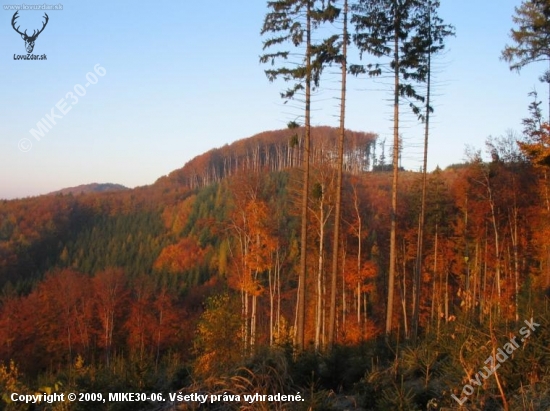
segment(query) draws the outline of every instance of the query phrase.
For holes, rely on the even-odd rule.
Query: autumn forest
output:
[[[204,153],[153,184],[128,190],[115,186],[112,191],[61,192],[0,203],[0,410],[161,409],[393,410],[550,410],[550,131],[537,93],[531,93],[532,102],[525,110],[524,129],[487,139],[482,146],[468,149],[463,163],[427,171],[428,146],[431,136],[430,117],[433,113],[432,62],[444,48],[446,38],[455,35],[455,27],[438,17],[438,0],[268,1],[261,34],[264,46],[260,60],[269,80],[280,87],[282,100],[292,102],[296,114],[285,129],[268,131]],[[10,401],[10,392],[114,392],[272,394],[302,394],[304,402],[219,403],[207,406],[194,403],[109,403],[67,403],[31,405]],[[390,78],[393,140],[389,150],[377,133],[346,129],[346,76]],[[510,45],[503,45],[502,60],[514,70],[550,57],[550,0],[525,0],[517,10]],[[340,72],[338,126],[312,126],[310,115],[316,104],[311,95],[321,88],[327,68]],[[400,161],[404,146],[400,118],[411,114],[423,128],[423,169],[404,170]],[[348,49],[360,53],[359,63],[348,58]],[[490,368],[487,358],[507,358]]]

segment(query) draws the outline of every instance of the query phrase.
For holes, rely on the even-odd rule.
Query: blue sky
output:
[[[170,2],[99,2],[62,1],[63,10],[48,10],[49,23],[37,39],[33,53],[48,55],[45,61],[14,60],[14,55],[26,54],[23,39],[10,27],[14,10],[0,9],[0,77],[4,79],[0,95],[0,198],[14,198],[42,194],[65,187],[95,182],[112,182],[132,187],[149,184],[205,151],[266,130],[282,128],[300,113],[293,103],[284,105],[278,94],[286,86],[282,83],[269,83],[259,62],[262,46],[260,31],[266,9],[266,1],[233,2],[217,0]],[[510,72],[506,63],[499,60],[501,51],[509,39],[513,13],[520,0],[443,0],[439,15],[456,27],[457,36],[448,40],[446,52],[437,59],[435,114],[430,145],[429,169],[463,161],[465,145],[482,148],[486,137],[503,135],[509,130],[521,131],[521,119],[527,115],[528,93],[536,87],[542,100],[547,102],[548,90],[537,78],[547,65],[542,63],[525,68],[520,74]],[[372,131],[391,141],[391,113],[389,89],[383,80],[349,78],[347,127],[355,130]],[[336,74],[328,70],[320,93],[314,99],[313,125],[337,125]],[[403,166],[418,170],[421,164],[422,130],[411,116],[406,116],[402,130],[404,141]],[[30,132],[54,108],[63,98],[70,109],[38,142]],[[30,31],[41,26],[43,11],[19,11],[18,25]],[[97,63],[107,72],[83,90],[85,94],[73,105],[74,86],[86,84]],[[3,0],[2,6],[18,4]]]

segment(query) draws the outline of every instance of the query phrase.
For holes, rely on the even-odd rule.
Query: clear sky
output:
[[[36,40],[33,54],[47,56],[47,60],[37,61],[14,60],[14,56],[26,54],[24,42],[10,25],[15,10],[6,10],[11,0],[3,0],[0,12],[0,76],[3,80],[0,91],[0,198],[26,197],[80,184],[111,182],[133,187],[153,183],[157,178],[183,166],[188,160],[208,150],[266,130],[282,128],[300,113],[291,103],[284,105],[279,95],[284,83],[269,83],[259,62],[262,46],[261,30],[267,2],[260,0],[234,2],[225,0],[132,2],[83,1],[39,2],[35,4],[62,4],[64,10],[48,10],[49,23]],[[509,39],[513,13],[520,0],[443,0],[439,15],[456,27],[457,36],[447,41],[447,50],[437,61],[434,125],[430,144],[429,169],[463,161],[465,145],[482,148],[486,137],[503,135],[509,130],[521,131],[521,119],[527,116],[528,93],[536,87],[542,100],[547,102],[548,90],[537,78],[545,68],[544,64],[526,68],[519,74],[509,71],[507,64],[499,60],[501,51]],[[349,78],[347,127],[359,131],[371,131],[391,140],[391,110],[388,90],[383,81]],[[326,90],[315,97],[313,125],[337,125],[336,76],[328,70],[324,84]],[[403,166],[418,170],[421,164],[422,130],[409,115],[402,130],[404,141]],[[24,10],[19,12],[18,25],[29,34],[42,26],[44,11]],[[29,132],[53,110],[56,124],[38,140]],[[92,76],[97,63],[107,71],[104,76]]]

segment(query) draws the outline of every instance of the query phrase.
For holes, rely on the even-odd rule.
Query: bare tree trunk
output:
[[[413,340],[416,341],[418,334],[420,306],[421,285],[422,265],[423,241],[425,218],[427,183],[427,168],[428,148],[430,116],[431,78],[431,51],[428,51],[427,59],[427,85],[425,111],[424,148],[423,159],[422,182],[422,190],[421,209],[419,221],[419,226],[417,243],[416,264],[414,283],[413,288],[414,298],[412,326]],[[428,27],[429,42],[431,45],[431,5],[428,5],[428,20],[429,18]]]
[[[252,297],[252,308],[250,326],[250,346],[251,354],[254,349],[256,336],[256,327],[257,305],[257,295],[254,294]]]
[[[472,318],[475,318],[476,314],[476,303],[478,296],[477,292],[478,286],[477,287],[478,281],[479,259],[479,241],[476,241],[475,253],[474,270],[473,288],[472,307]]]
[[[361,274],[362,250],[362,221],[359,204],[359,196],[357,190],[357,186],[353,185],[353,192],[354,210],[356,214],[357,227],[352,227],[357,237],[358,245],[356,264],[357,275],[359,279]],[[360,327],[361,323],[361,282],[362,281],[358,280],[357,285],[356,305],[357,323]]]
[[[518,304],[519,298],[519,267],[518,244],[518,222],[517,224],[518,211],[515,201],[511,211],[512,215],[511,217],[509,216],[510,231],[511,235],[510,234],[513,250],[513,269],[514,273],[515,293],[515,313],[516,321],[519,321],[519,308]]]
[[[281,266],[279,253],[279,249],[277,249],[277,259],[275,276],[275,280],[276,286],[275,285],[277,296],[277,312],[276,316],[277,326],[277,334],[280,339],[281,333],[281,291],[280,274]]]
[[[297,342],[298,317],[299,312],[298,308],[295,312],[294,324],[293,333],[293,340]],[[296,306],[299,307],[300,303],[300,292],[298,291],[297,293],[296,302]],[[299,276],[298,283],[298,289],[299,291],[300,290],[301,284],[301,279]]]
[[[358,205],[356,199],[355,205],[358,218],[358,243],[357,266],[357,272],[359,278],[361,271],[362,242],[362,221],[359,212]],[[358,281],[357,286],[357,322],[359,326],[361,323],[360,315],[361,311],[361,283],[362,282]]]
[[[163,308],[161,308],[159,314],[159,327],[157,335],[156,360],[155,358],[155,373],[158,369],[158,366],[160,358],[160,351],[161,333],[163,322],[163,316],[164,312]],[[167,290],[162,290],[163,294],[165,294]]]
[[[483,279],[483,284],[482,291],[480,295],[480,323],[483,321],[485,308],[486,291],[487,275],[487,267],[488,245],[488,237],[487,228],[486,226],[485,235],[485,243],[484,256]]]
[[[498,302],[497,300],[497,312],[500,313],[501,295],[501,265],[500,260],[501,256],[500,243],[500,239],[496,216],[496,212],[493,198],[492,191],[489,185],[488,175],[486,176],[487,182],[487,188],[489,196],[489,201],[491,212],[491,219],[494,233],[495,243],[495,253],[496,265],[495,270]]]
[[[408,323],[407,304],[407,295],[406,272],[406,246],[403,240],[403,263],[402,267],[403,277],[401,289],[401,301],[403,313],[404,335],[407,340],[410,336],[409,333]]]
[[[309,191],[310,146],[310,132],[311,134],[310,119],[311,89],[311,19],[312,7],[310,2],[308,2],[306,12],[306,70],[305,93],[305,139],[304,178],[302,192],[301,233],[300,268],[299,277],[298,303],[297,312],[297,331],[295,344],[300,351],[304,349],[305,341],[306,292],[307,258],[308,207]]]
[[[445,322],[448,322],[449,316],[449,281],[448,283],[449,275],[449,269],[447,268],[445,272],[445,298],[444,302],[445,306]]]
[[[434,294],[433,299],[437,295],[437,340],[439,340],[440,321],[441,303],[441,274],[440,277],[439,285],[437,294],[436,295],[434,286]],[[433,274],[434,284],[435,284],[438,272],[437,268],[438,246],[438,225],[436,222],[435,230],[434,253],[434,261]],[[433,315],[433,308],[432,310],[432,317]]]
[[[464,225],[465,229],[464,234],[464,245],[465,255],[464,259],[466,267],[465,292],[465,305],[466,315],[469,319],[471,305],[470,294],[470,283],[469,260],[469,249],[467,233],[468,231],[468,209],[467,206],[465,210],[464,221]]]
[[[340,122],[338,150],[338,172],[336,194],[336,204],[334,230],[331,281],[330,311],[329,316],[328,347],[331,351],[334,345],[335,337],[336,307],[336,296],[339,247],[340,243],[339,239],[341,219],[342,186],[343,176],[343,157],[345,138],[345,115],[346,93],[347,69],[347,49],[348,33],[347,29],[348,11],[348,0],[344,0],[343,36],[342,57],[341,97],[340,108]]]
[[[391,332],[392,326],[394,291],[396,255],[396,234],[397,200],[399,149],[399,56],[399,42],[398,31],[399,23],[396,18],[394,41],[394,61],[395,65],[394,70],[394,129],[393,164],[392,194],[390,216],[391,223],[390,234],[390,255],[388,279],[388,290],[386,320],[386,330],[385,328],[386,338]]]
[[[269,345],[273,347],[274,333],[274,307],[275,287],[272,270],[270,268],[268,271],[269,297],[270,306],[269,323]],[[274,263],[277,264],[277,262]]]
[[[319,221],[320,225],[319,232],[319,257],[318,262],[317,285],[317,299],[316,316],[315,339],[315,350],[318,351],[320,347],[321,331],[323,304],[323,265],[324,243],[324,228],[325,224],[324,207],[324,188],[323,186],[320,202],[320,216]]]
[[[346,312],[347,308],[346,301],[345,278],[344,279],[345,274],[345,265],[343,262],[342,267],[342,330],[345,331],[346,321]],[[346,246],[342,247],[342,261],[345,262],[346,258],[346,251],[345,247]]]
[[[509,405],[506,396],[499,374],[497,370],[500,367],[494,367],[494,374],[498,389],[500,393],[503,404],[504,411],[509,411]],[[491,317],[489,330],[491,330],[492,353],[493,361],[498,357],[496,357],[497,353],[498,341],[494,333],[492,322],[492,317]]]
[[[244,338],[244,352],[248,354],[249,342],[249,300],[248,293],[249,292],[245,291],[244,296],[245,301],[244,310],[244,331],[245,329]]]

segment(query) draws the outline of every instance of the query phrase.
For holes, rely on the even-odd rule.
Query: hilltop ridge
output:
[[[236,141],[219,148],[215,148],[193,158],[182,167],[156,180],[155,185],[169,185],[178,184],[192,189],[202,187],[232,175],[239,170],[245,170],[258,171],[262,169],[267,169],[271,171],[279,171],[299,166],[302,160],[301,156],[304,127],[293,129],[283,129],[262,132],[253,136]],[[355,174],[361,171],[368,171],[371,167],[371,157],[377,137],[376,133],[346,130],[345,161],[345,170]],[[312,135],[311,162],[313,166],[328,162],[336,156],[337,141],[339,132],[339,128],[324,126],[312,127]]]

